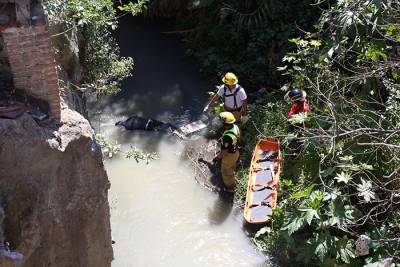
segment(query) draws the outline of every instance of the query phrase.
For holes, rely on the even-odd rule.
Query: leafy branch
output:
[[[349,264],[355,266],[381,262],[387,258],[398,262],[400,247],[399,236],[400,204],[400,119],[399,52],[392,48],[400,46],[400,42],[397,38],[400,4],[390,1],[358,1],[342,0],[323,11],[317,26],[318,32],[289,40],[296,46],[296,50],[287,54],[279,70],[291,80],[284,88],[297,87],[307,91],[313,112],[308,115],[306,128],[297,130],[297,139],[305,145],[297,162],[293,167],[291,159],[285,159],[289,165],[282,175],[294,174],[293,184],[285,183],[286,190],[282,194],[279,208],[285,211],[274,216],[274,220],[279,223],[266,238],[267,247],[274,247],[269,242],[281,243],[288,255],[296,255],[295,259],[300,263],[308,263],[332,266],[336,264]],[[356,244],[362,236],[369,236],[371,244],[366,257],[358,259]],[[299,115],[296,122],[303,121],[303,116]],[[288,256],[285,260],[294,259]]]
[[[151,161],[159,159],[157,158],[159,158],[157,153],[153,152],[154,153],[148,153],[144,152],[140,149],[130,145],[130,149],[128,151],[124,151],[121,149],[121,145],[120,145],[116,142],[113,144],[108,141],[105,136],[100,134],[96,134],[95,137],[96,140],[99,144],[102,150],[104,156],[110,159],[114,157],[120,153],[122,153],[126,156],[124,157],[129,159],[133,158],[138,164],[141,161],[145,161],[148,165]]]

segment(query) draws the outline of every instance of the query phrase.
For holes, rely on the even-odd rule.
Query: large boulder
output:
[[[64,106],[60,123],[48,122],[40,127],[27,113],[16,120],[0,119],[0,200],[4,210],[4,239],[10,243],[10,248],[24,254],[21,266],[91,266],[95,267],[110,266],[113,256],[111,244],[110,216],[107,195],[110,185],[104,168],[100,149],[93,138],[94,134],[89,122],[78,113]]]

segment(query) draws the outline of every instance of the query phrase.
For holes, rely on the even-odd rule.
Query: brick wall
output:
[[[53,52],[51,38],[47,25],[28,26],[6,28],[2,33],[10,64],[15,88],[21,90],[34,97],[45,100],[50,106],[50,117],[60,119],[60,93],[56,68],[55,58]]]

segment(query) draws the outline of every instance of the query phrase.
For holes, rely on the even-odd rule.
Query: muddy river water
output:
[[[205,81],[199,72],[196,63],[184,56],[184,49],[175,37],[162,33],[162,27],[128,18],[121,23],[121,27],[116,33],[116,38],[121,48],[122,55],[134,57],[135,63],[133,76],[124,82],[122,92],[115,96],[103,99],[90,110],[91,121],[97,132],[104,134],[113,142],[118,142],[125,151],[131,144],[148,152],[158,152],[159,159],[148,164],[125,158],[121,155],[105,162],[111,185],[109,196],[111,211],[111,221],[114,255],[113,267],[198,266],[266,266],[266,256],[257,252],[243,229],[242,211],[234,208],[215,194],[197,184],[189,161],[185,159],[184,152],[185,143],[173,137],[154,132],[129,132],[114,126],[114,122],[132,115],[138,115],[176,123],[197,119],[207,98],[206,92],[214,87]]]

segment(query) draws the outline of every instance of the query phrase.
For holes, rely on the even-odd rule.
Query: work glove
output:
[[[209,108],[209,106],[207,104],[203,110],[203,112],[206,112]]]
[[[246,124],[249,118],[248,115],[242,115],[241,117],[241,121],[242,125]]]

